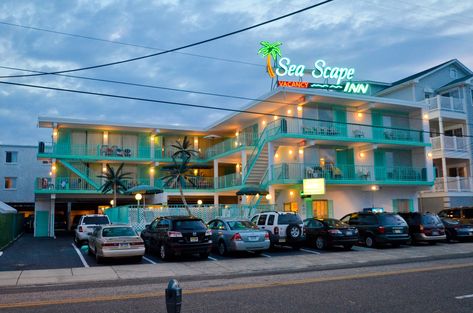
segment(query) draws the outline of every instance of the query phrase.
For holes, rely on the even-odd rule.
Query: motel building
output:
[[[70,226],[75,215],[104,212],[116,220],[143,225],[159,213],[171,208],[179,208],[182,204],[177,186],[163,184],[161,179],[172,162],[173,144],[187,135],[199,155],[191,159],[190,172],[192,183],[184,186],[184,193],[195,214],[207,221],[216,216],[246,216],[264,210],[297,211],[303,218],[312,216],[340,218],[348,213],[370,208],[388,211],[437,211],[454,206],[473,205],[470,123],[473,119],[471,82],[473,73],[457,60],[452,60],[392,83],[346,81],[344,87],[327,81],[314,83],[311,77],[305,78],[309,84],[290,85],[291,77],[277,77],[277,87],[257,101],[248,104],[244,109],[267,114],[234,113],[206,128],[188,129],[163,125],[109,124],[85,120],[39,117],[39,127],[51,129],[51,138],[39,143],[38,159],[51,161],[51,170],[48,177],[37,177],[35,185],[35,236],[54,236],[54,219],[58,214],[66,216]],[[116,168],[122,163],[131,176],[127,183],[130,187],[143,184],[161,188],[164,193],[145,195],[146,207],[140,218],[132,214],[137,202],[133,195],[119,195],[117,208],[109,208],[113,194],[102,194],[99,189],[103,182],[99,176],[108,164]],[[268,195],[236,196],[237,191],[248,185],[256,185],[268,191]]]

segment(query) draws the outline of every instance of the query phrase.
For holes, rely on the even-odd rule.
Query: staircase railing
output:
[[[281,131],[281,124],[286,120],[282,119],[283,120],[277,120],[272,122],[268,124],[262,132],[255,146],[252,150],[249,157],[248,156],[247,162],[244,168],[244,176],[243,183],[247,183],[246,182],[260,154],[263,149],[269,138],[277,134]]]

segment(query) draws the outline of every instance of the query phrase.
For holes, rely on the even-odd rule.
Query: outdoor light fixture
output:
[[[268,194],[264,197],[268,200],[271,200],[272,198],[270,194]]]
[[[303,108],[302,107],[300,104],[298,107],[297,105],[297,111],[301,112]]]
[[[293,154],[293,150],[289,150],[289,155],[292,155]]]
[[[424,120],[428,120],[429,118],[429,116],[426,112],[424,115],[423,113],[423,118]]]
[[[293,197],[294,196],[294,192],[292,191],[290,191],[290,196]]]
[[[114,199],[110,200],[110,205],[113,206],[114,206],[114,200],[112,200]]]
[[[150,169],[150,173],[153,174],[154,174],[155,170],[154,167],[151,167]]]
[[[301,156],[304,152],[304,151],[301,147],[298,151],[298,152]]]
[[[52,172],[50,170],[49,175],[50,176],[52,176]]]
[[[103,138],[106,139],[108,138],[108,133],[106,132],[104,133],[103,134]]]
[[[292,114],[292,110],[290,109],[288,109],[287,112],[287,114],[290,114],[288,115]]]
[[[264,119],[262,122],[263,127],[265,124],[266,126],[266,121]]]
[[[428,152],[427,155],[429,159],[431,159],[433,155],[432,156],[432,152]]]
[[[239,131],[236,131],[235,135],[238,137],[239,135]]]
[[[199,199],[198,201],[197,199],[197,203],[200,207],[203,203],[203,201]]]
[[[279,119],[277,118],[279,117],[275,115],[273,118],[275,120]]]
[[[135,199],[138,201],[142,200],[142,194],[138,193],[135,195]]]
[[[279,154],[277,152],[275,155],[275,158],[278,158],[279,156]]]
[[[56,166],[54,163],[51,168],[51,171],[54,172],[56,171]]]
[[[104,165],[102,168],[102,172],[106,172],[107,171],[107,167]]]
[[[150,136],[150,141],[153,142],[155,138],[155,136],[153,135]]]
[[[53,131],[53,137],[57,137],[58,133],[58,132],[55,128]]]
[[[358,112],[357,115],[358,118],[362,118],[363,117],[363,113],[362,112]]]
[[[196,177],[198,174],[198,169],[194,169],[194,170],[193,172]]]
[[[379,186],[375,185],[372,185],[371,188],[372,191],[378,191],[379,190]]]
[[[363,151],[359,153],[359,157],[362,158],[366,157],[365,156],[365,154]]]

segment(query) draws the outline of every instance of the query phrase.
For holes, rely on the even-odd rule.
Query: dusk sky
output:
[[[281,52],[296,63],[309,65],[318,59],[325,59],[328,64],[356,68],[356,80],[371,80],[391,82],[454,58],[473,70],[473,1],[336,0],[330,3],[256,29],[178,52],[105,68],[70,73],[75,75],[181,89],[256,98],[270,91],[270,82],[265,71],[265,60],[257,54],[261,41],[282,41]],[[111,0],[43,1],[4,0],[0,2],[0,67],[10,67],[47,72],[71,69],[127,59],[181,46],[243,28],[308,6],[319,1],[242,1],[181,1],[177,0],[115,1]],[[199,109],[190,109],[164,104],[124,100],[5,85],[0,83],[0,144],[33,144],[50,139],[50,130],[37,129],[38,116],[59,117],[118,123],[135,123],[205,127],[230,113]],[[244,100],[113,84],[50,75],[31,78],[0,79],[7,81],[194,104],[240,108],[250,103]],[[102,39],[96,40],[31,29],[36,28]],[[0,68],[0,76],[22,74],[26,72]]]

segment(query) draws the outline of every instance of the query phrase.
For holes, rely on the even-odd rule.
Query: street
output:
[[[458,259],[407,264],[326,271],[321,271],[265,276],[240,277],[206,280],[204,275],[194,280],[182,280],[183,296],[182,312],[357,312],[420,312],[471,313],[473,309],[473,288],[471,281],[473,266],[470,259]],[[0,291],[0,312],[6,312],[160,312],[166,312],[163,294],[167,282],[161,281],[154,283],[135,280],[84,284],[61,285],[42,287],[17,287]]]

